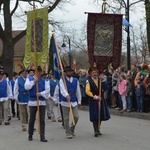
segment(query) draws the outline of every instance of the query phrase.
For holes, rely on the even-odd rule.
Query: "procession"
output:
[[[85,28],[86,32],[85,38],[78,43],[74,42],[75,34],[71,33],[69,36],[63,32],[63,44],[60,46],[61,35],[56,27],[53,19],[49,15],[57,5],[66,3],[58,0],[52,2],[46,3],[40,0],[30,1],[22,0],[21,4],[28,3],[29,7],[24,13],[26,17],[24,25],[26,29],[16,31],[9,28],[9,21],[5,20],[6,30],[1,23],[0,25],[0,50],[1,54],[0,59],[0,126],[2,143],[8,142],[8,144],[3,144],[2,149],[19,146],[17,149],[25,149],[29,146],[32,149],[36,149],[41,148],[38,143],[53,143],[53,148],[59,147],[63,146],[67,150],[71,148],[67,144],[78,149],[86,149],[99,148],[100,143],[105,143],[103,149],[125,149],[128,147],[134,150],[148,149],[149,145],[147,138],[149,132],[148,128],[149,120],[144,120],[144,115],[149,117],[150,109],[150,61],[146,61],[147,52],[145,52],[145,58],[140,58],[139,54],[130,56],[131,51],[130,30],[132,26],[129,21],[129,1],[124,4],[126,8],[125,20],[122,13],[106,12],[111,8],[109,4],[106,0],[101,1],[101,13],[97,12],[84,12],[87,17],[87,23]],[[123,42],[124,32],[127,32],[126,51],[127,62],[123,63]],[[17,1],[9,15],[13,14],[19,6]],[[141,140],[140,136],[142,136],[145,143],[141,144]],[[134,115],[142,117],[138,120]],[[49,145],[44,144],[45,148],[49,148]],[[139,63],[135,60],[134,56],[138,59]],[[9,4],[2,3],[5,7]],[[81,50],[78,48],[84,48],[87,50]],[[119,115],[115,116],[112,111]],[[147,51],[149,45],[147,41]],[[86,46],[81,44],[85,42]],[[129,117],[133,114],[133,118]],[[5,16],[5,19],[9,18]]]

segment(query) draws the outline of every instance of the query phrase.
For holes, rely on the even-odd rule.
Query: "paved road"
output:
[[[65,132],[63,128],[59,122],[52,122],[46,118],[46,137],[49,141],[47,143],[43,143],[39,141],[39,136],[37,130],[33,136],[34,140],[29,142],[27,139],[28,135],[26,130],[26,132],[21,131],[20,122],[15,118],[13,118],[10,126],[0,125],[0,150],[57,150],[90,150],[94,149],[109,150],[150,150],[150,120],[145,120],[125,117],[117,116],[112,115],[110,120],[102,123],[101,131],[103,135],[95,139],[93,132],[92,123],[89,122],[88,117],[88,112],[79,110],[80,118],[78,124],[76,128],[76,135],[74,139],[66,139]]]

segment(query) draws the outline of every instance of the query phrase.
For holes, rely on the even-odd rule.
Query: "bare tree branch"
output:
[[[19,0],[16,0],[16,3],[14,8],[10,14],[12,16],[16,10],[18,6]]]
[[[132,3],[128,6],[130,7],[135,4],[141,2],[145,2],[145,0],[139,0],[137,1]]]
[[[52,12],[60,2],[62,0],[56,0],[53,4],[52,6],[49,6],[48,13]]]

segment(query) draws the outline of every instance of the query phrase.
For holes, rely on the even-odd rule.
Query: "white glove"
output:
[[[93,97],[94,100],[97,100],[98,98],[97,94],[96,96],[95,94]]]

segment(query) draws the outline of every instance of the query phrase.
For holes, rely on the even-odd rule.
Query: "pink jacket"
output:
[[[125,95],[126,93],[126,80],[121,80],[123,81],[120,81],[118,88],[119,94],[121,95]]]

